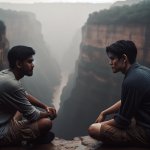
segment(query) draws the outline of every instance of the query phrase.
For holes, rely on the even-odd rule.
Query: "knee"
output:
[[[50,130],[52,127],[52,121],[50,119],[46,118],[43,118],[39,120],[38,123],[39,130],[42,132],[46,132]]]
[[[88,131],[89,135],[92,136],[94,134],[95,130],[94,124],[93,124],[89,126]]]
[[[100,134],[100,130],[101,124],[99,123],[94,123],[96,124],[92,124],[88,129],[88,132],[91,137],[97,139],[98,138]]]

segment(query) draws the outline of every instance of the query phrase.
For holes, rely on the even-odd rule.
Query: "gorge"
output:
[[[67,91],[67,86],[73,81],[69,80],[65,90],[62,95],[63,98],[57,118],[55,123],[54,130],[58,137],[69,139],[80,135],[81,136],[88,134],[87,130],[90,124],[94,122],[101,111],[115,102],[120,99],[121,82],[123,78],[123,74],[112,74],[111,69],[108,64],[108,60],[105,51],[105,47],[110,44],[118,40],[124,39],[125,40],[133,40],[138,48],[138,56],[137,61],[140,63],[149,67],[150,65],[150,45],[149,41],[150,37],[150,23],[148,18],[150,17],[150,9],[149,11],[150,1],[145,1],[138,4],[127,6],[113,7],[108,10],[104,10],[99,12],[94,12],[91,14],[82,28],[82,39],[80,47],[80,54],[78,59],[76,63],[76,67],[75,74],[71,79],[73,79],[75,83],[70,95],[68,98],[63,97]]]
[[[150,66],[150,46],[149,42],[150,34],[150,25],[149,21],[150,13],[149,9],[150,3],[148,2],[142,2],[142,3],[130,6],[115,7],[105,10],[91,13],[82,28],[81,35],[82,33],[81,41],[77,38],[72,42],[76,47],[75,49],[71,44],[69,49],[66,53],[62,64],[67,66],[68,65],[74,65],[73,63],[69,61],[69,57],[74,58],[71,54],[76,55],[77,59],[75,64],[75,70],[66,75],[62,74],[65,82],[61,82],[61,68],[56,60],[52,55],[51,50],[45,41],[42,32],[42,28],[41,24],[34,14],[30,12],[7,10],[0,9],[0,18],[4,23],[7,31],[3,30],[2,35],[4,43],[0,48],[4,53],[3,57],[5,58],[5,53],[7,53],[8,49],[14,45],[21,44],[32,46],[37,52],[35,58],[35,69],[34,76],[29,79],[26,78],[23,82],[28,91],[35,95],[40,99],[49,104],[53,103],[58,95],[58,101],[53,105],[57,105],[58,115],[57,119],[54,122],[54,126],[53,130],[58,138],[71,139],[77,136],[83,136],[88,134],[87,131],[88,126],[95,121],[101,110],[112,104],[117,100],[120,99],[120,89],[123,76],[122,74],[113,74],[108,64],[108,60],[105,51],[105,47],[115,41],[121,39],[132,40],[136,43],[138,50],[138,62],[147,66]],[[4,61],[1,69],[7,67],[5,59],[0,59]],[[79,55],[78,57],[74,51],[79,51]],[[60,106],[60,110],[59,107],[59,99],[61,99]],[[1,29],[5,29],[3,25]],[[59,94],[55,91],[59,90]]]

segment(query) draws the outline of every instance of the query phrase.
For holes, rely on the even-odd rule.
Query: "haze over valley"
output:
[[[77,3],[52,3],[20,4],[0,3],[0,30],[3,38],[0,42],[1,58],[1,69],[6,68],[6,54],[12,46],[21,44],[31,46],[36,50],[35,61],[35,67],[33,77],[23,79],[23,84],[29,92],[41,100],[49,104],[53,104],[56,108],[58,112],[58,116],[54,124],[54,131],[58,137],[69,139],[78,136],[87,135],[87,128],[96,118],[100,111],[111,104],[116,100],[120,98],[120,89],[122,78],[121,74],[113,74],[109,66],[105,51],[105,47],[109,44],[120,39],[126,39],[133,40],[136,44],[138,48],[138,61],[143,64],[149,66],[150,48],[149,42],[150,32],[149,21],[150,13],[149,9],[150,5],[149,1],[146,1],[136,4],[142,0],[127,0],[124,2],[117,2],[112,5],[111,3],[97,4],[83,3],[85,4]],[[5,32],[4,24],[7,27]]]

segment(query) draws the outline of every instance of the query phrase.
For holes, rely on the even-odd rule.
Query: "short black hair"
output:
[[[35,50],[31,47],[19,45],[17,46],[15,46],[11,48],[8,52],[7,59],[8,57],[9,67],[13,69],[16,65],[16,61],[23,61],[29,57],[35,54]]]
[[[128,58],[130,64],[133,64],[136,60],[137,53],[137,49],[133,41],[125,40],[120,40],[114,43],[109,46],[106,47],[106,52],[109,53],[109,52],[113,54],[118,58],[121,58],[123,54],[126,54]]]

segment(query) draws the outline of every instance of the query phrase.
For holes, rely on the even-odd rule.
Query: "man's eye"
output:
[[[34,61],[28,61],[28,63],[32,63]]]
[[[110,58],[110,60],[114,60],[114,58]]]

